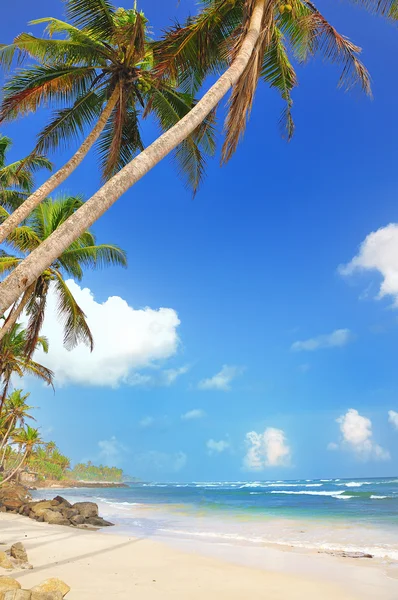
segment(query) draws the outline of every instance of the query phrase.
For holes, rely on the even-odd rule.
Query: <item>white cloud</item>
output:
[[[243,373],[244,369],[241,367],[235,366],[223,365],[222,369],[216,374],[213,377],[199,381],[198,388],[202,390],[212,390],[229,391],[231,388],[231,382],[237,377]]]
[[[151,371],[149,373],[138,372],[132,373],[124,382],[131,386],[151,388],[154,387],[168,387],[175,383],[178,378],[189,371],[190,367],[189,365],[178,368],[161,370],[152,367]]]
[[[182,415],[181,414],[181,419],[184,420],[194,420],[203,418],[207,415],[206,414],[202,409],[194,409],[189,411]]]
[[[99,458],[105,465],[110,466],[116,466],[122,456],[127,450],[125,446],[119,442],[115,436],[113,436],[107,440],[103,440],[98,442],[98,446],[100,450],[99,454]]]
[[[142,428],[146,428],[151,427],[154,423],[154,418],[150,416],[146,416],[139,422],[139,426]]]
[[[230,444],[228,441],[224,440],[217,441],[212,439],[209,439],[206,444],[206,446],[210,455],[217,453],[219,454],[229,449],[230,449]]]
[[[42,333],[49,338],[50,348],[49,354],[43,357],[40,350],[34,355],[37,360],[43,360],[45,365],[55,371],[57,385],[70,383],[97,386],[110,386],[115,387],[123,383],[134,385],[146,385],[150,383],[150,376],[136,372],[143,368],[156,366],[157,361],[164,361],[176,353],[179,343],[177,331],[180,321],[175,310],[168,308],[160,308],[156,310],[147,307],[143,309],[134,309],[123,299],[117,296],[110,297],[103,303],[97,303],[89,288],[82,288],[72,280],[67,280],[68,286],[87,317],[87,321],[93,334],[95,346],[92,353],[82,344],[69,353],[63,346],[63,328],[56,315],[56,298],[50,291]],[[174,371],[164,371],[165,381],[168,385],[177,376]]]
[[[169,386],[173,384],[180,376],[185,374],[189,371],[190,367],[190,365],[186,365],[184,366],[179,368],[173,369],[168,369],[163,371],[162,373],[162,377],[164,385]]]
[[[395,429],[398,429],[398,412],[391,410],[388,413],[388,419]]]
[[[291,350],[296,351],[314,351],[319,349],[337,347],[341,347],[347,344],[353,337],[349,329],[338,329],[329,334],[322,335],[302,341],[297,341],[292,344]]]
[[[394,306],[398,308],[398,223],[392,223],[369,234],[361,244],[357,255],[347,264],[339,266],[339,272],[343,275],[349,276],[358,271],[378,271],[383,277],[378,296],[378,299],[390,294],[394,299]]]
[[[358,459],[366,461],[369,460],[386,460],[390,459],[390,455],[388,451],[383,448],[373,440],[372,423],[370,419],[359,414],[357,410],[353,409],[349,409],[345,414],[339,417],[336,421],[340,425],[341,439],[340,446],[333,442],[329,444],[328,449],[335,450],[337,446],[343,449],[348,449],[354,452]]]
[[[289,466],[291,455],[291,450],[287,442],[285,434],[283,430],[269,427],[262,433],[258,433],[253,431],[246,434],[246,442],[248,449],[244,461],[245,467],[250,470],[262,470],[267,467],[280,466]]]

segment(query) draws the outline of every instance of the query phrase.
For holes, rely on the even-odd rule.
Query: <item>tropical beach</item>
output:
[[[397,124],[395,119],[398,0],[193,0],[127,0],[122,7],[109,0],[18,0],[3,7],[0,23],[0,600],[72,600],[118,598],[230,598],[388,600],[398,599],[398,372],[396,366],[398,289]]]

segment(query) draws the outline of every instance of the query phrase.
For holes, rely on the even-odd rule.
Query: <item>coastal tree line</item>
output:
[[[0,137],[0,304],[2,324],[0,331],[0,443],[3,454],[12,454],[15,460],[8,470],[12,475],[41,448],[40,432],[12,414],[13,375],[31,374],[53,386],[53,373],[33,359],[38,346],[48,352],[48,341],[40,335],[49,292],[57,294],[59,315],[64,325],[64,343],[70,350],[81,342],[93,349],[94,343],[86,318],[67,285],[65,277],[81,280],[85,268],[127,265],[125,253],[114,244],[98,244],[89,228],[132,186],[164,158],[172,153],[182,176],[196,194],[205,173],[206,161],[216,150],[216,112],[221,101],[230,93],[221,156],[223,163],[232,157],[244,132],[260,82],[279,91],[284,105],[280,121],[283,134],[289,140],[294,132],[292,91],[297,84],[296,66],[317,55],[342,67],[338,86],[348,89],[358,84],[366,94],[371,94],[369,74],[360,60],[360,48],[336,30],[311,0],[202,0],[198,14],[165,30],[160,39],[152,39],[147,18],[138,8],[117,8],[108,0],[64,0],[65,20],[50,17],[37,19],[30,24],[38,28],[38,36],[24,32],[0,45],[0,63],[6,74],[0,105],[0,126],[50,106],[51,118],[39,134],[30,155],[8,165],[6,159],[11,142],[5,135]],[[65,197],[58,189],[94,147],[97,152],[102,185],[88,201],[78,193]],[[374,14],[396,22],[398,18],[398,0],[351,0]],[[148,146],[142,138],[140,123],[147,118],[157,120],[162,134]],[[80,146],[62,167],[55,168],[48,156],[74,141]],[[36,189],[33,178],[38,170],[51,172],[48,179]],[[201,93],[210,76],[216,80],[206,93]]]

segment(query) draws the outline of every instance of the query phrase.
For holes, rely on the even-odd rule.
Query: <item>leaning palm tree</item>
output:
[[[174,79],[160,74],[156,66],[148,35],[148,23],[143,13],[136,10],[115,9],[108,0],[66,0],[65,5],[69,23],[53,18],[36,19],[32,24],[46,24],[45,36],[41,38],[25,33],[18,35],[12,44],[0,46],[0,64],[9,67],[16,53],[21,57],[32,57],[36,63],[18,71],[5,85],[5,94],[0,110],[0,122],[9,121],[48,105],[58,107],[52,119],[40,134],[33,154],[47,152],[70,142],[71,138],[81,139],[89,127],[93,127],[73,157],[20,206],[0,227],[0,243],[4,241],[17,225],[76,169],[93,145],[97,142],[104,179],[108,179],[144,148],[139,127],[140,117],[153,113],[163,130],[168,129],[188,113],[195,103],[192,94],[177,91]],[[198,187],[204,168],[203,150],[211,153],[213,149],[212,132],[212,119],[202,122],[175,153],[182,172],[186,174],[194,189]]]
[[[26,348],[27,357],[32,356],[43,323],[48,295],[52,288],[58,297],[58,308],[59,316],[64,325],[64,344],[70,350],[80,342],[86,343],[93,350],[93,338],[83,312],[73,296],[63,276],[68,275],[79,281],[83,278],[83,267],[97,268],[110,265],[127,266],[126,254],[118,247],[110,244],[96,244],[95,237],[90,231],[86,231],[69,246],[54,263],[47,268],[27,289],[19,302],[14,305],[0,331],[0,340],[13,325],[25,309],[28,318]],[[28,253],[33,251],[79,208],[84,204],[81,197],[62,197],[54,201],[47,199],[40,207],[36,208],[26,224],[14,230],[7,240],[9,245],[21,255],[15,256],[4,252],[0,257],[0,274],[14,269]],[[0,208],[0,215],[5,211]]]
[[[33,419],[33,418],[29,411],[34,407],[28,405],[26,401],[30,394],[28,393],[24,394],[20,388],[12,392],[6,400],[3,413],[3,434],[0,434],[0,454],[0,467],[2,466],[4,459],[4,453],[3,449],[7,443],[11,434],[17,426],[24,427],[26,419]]]
[[[0,343],[0,384],[1,388],[0,395],[0,417],[2,417],[4,405],[8,394],[11,378],[14,374],[21,377],[27,374],[32,375],[52,386],[53,374],[51,370],[29,358],[26,355],[26,348],[28,340],[28,334],[21,324],[15,324],[12,328],[3,338]],[[37,337],[35,349],[40,348],[46,353],[48,352],[48,343],[46,337]]]
[[[0,284],[0,314],[12,304],[36,278],[45,269],[86,229],[105,213],[123,194],[195,131],[232,88],[230,109],[226,124],[227,132],[223,155],[227,160],[234,150],[243,131],[259,79],[263,76],[268,84],[281,90],[287,105],[286,120],[290,134],[292,129],[290,91],[297,81],[290,61],[289,46],[300,60],[318,52],[330,60],[344,64],[340,84],[345,82],[349,86],[358,81],[364,90],[369,92],[369,78],[366,70],[358,58],[359,48],[335,30],[310,0],[292,0],[291,4],[281,5],[280,0],[202,0],[204,9],[196,19],[166,36],[163,49],[169,48],[169,55],[160,69],[177,75],[184,86],[187,82],[200,83],[207,74],[225,63],[226,70],[190,112],[117,173],[51,236]],[[374,12],[392,19],[398,19],[398,0],[353,0]],[[83,22],[87,24],[100,23],[98,11],[95,15],[86,15]],[[173,38],[179,41],[173,49]],[[101,12],[103,20],[106,13]]]
[[[13,444],[19,445],[19,452],[17,456],[15,465],[11,469],[9,474],[0,482],[0,486],[12,479],[29,459],[35,449],[43,443],[38,430],[27,425],[26,428],[22,428],[18,430],[13,434],[12,439]]]
[[[34,182],[33,178],[35,173],[41,169],[52,170],[52,164],[47,158],[41,155],[32,155],[20,160],[7,164],[6,159],[12,145],[12,140],[4,135],[0,135],[0,204],[11,209],[17,208],[29,195],[32,191]]]

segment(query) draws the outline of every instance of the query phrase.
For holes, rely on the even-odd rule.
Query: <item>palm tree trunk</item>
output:
[[[24,203],[13,212],[0,227],[0,245],[7,237],[23,220],[27,218],[32,211],[74,171],[83,160],[102,132],[106,124],[119,97],[119,92],[115,89],[97,122],[93,129],[76,152],[68,162],[55,173],[31,195],[24,201]]]
[[[23,455],[22,459],[16,468],[4,479],[0,482],[0,487],[5,483],[11,479],[20,469],[23,465],[23,464],[26,459],[28,452],[29,451],[25,451],[24,455]]]
[[[15,423],[13,417],[10,422],[10,424],[0,444],[0,452],[6,444],[12,429]],[[0,466],[2,465],[3,461],[2,459],[0,462]]]
[[[33,285],[31,285],[24,293],[22,298],[19,304],[11,311],[6,320],[3,326],[0,330],[0,342],[8,331],[10,331],[22,312],[29,300],[33,291]]]
[[[0,417],[1,417],[3,409],[4,404],[6,399],[9,385],[10,381],[10,378],[6,378],[8,379],[4,381],[0,404]]]
[[[231,65],[189,113],[180,121],[161,136],[113,177],[18,266],[0,285],[0,315],[4,312],[24,291],[66,248],[101,216],[129,189],[192,133],[216,106],[238,80],[246,68],[261,33],[266,6],[270,0],[256,0],[254,6],[248,30],[240,49]]]

